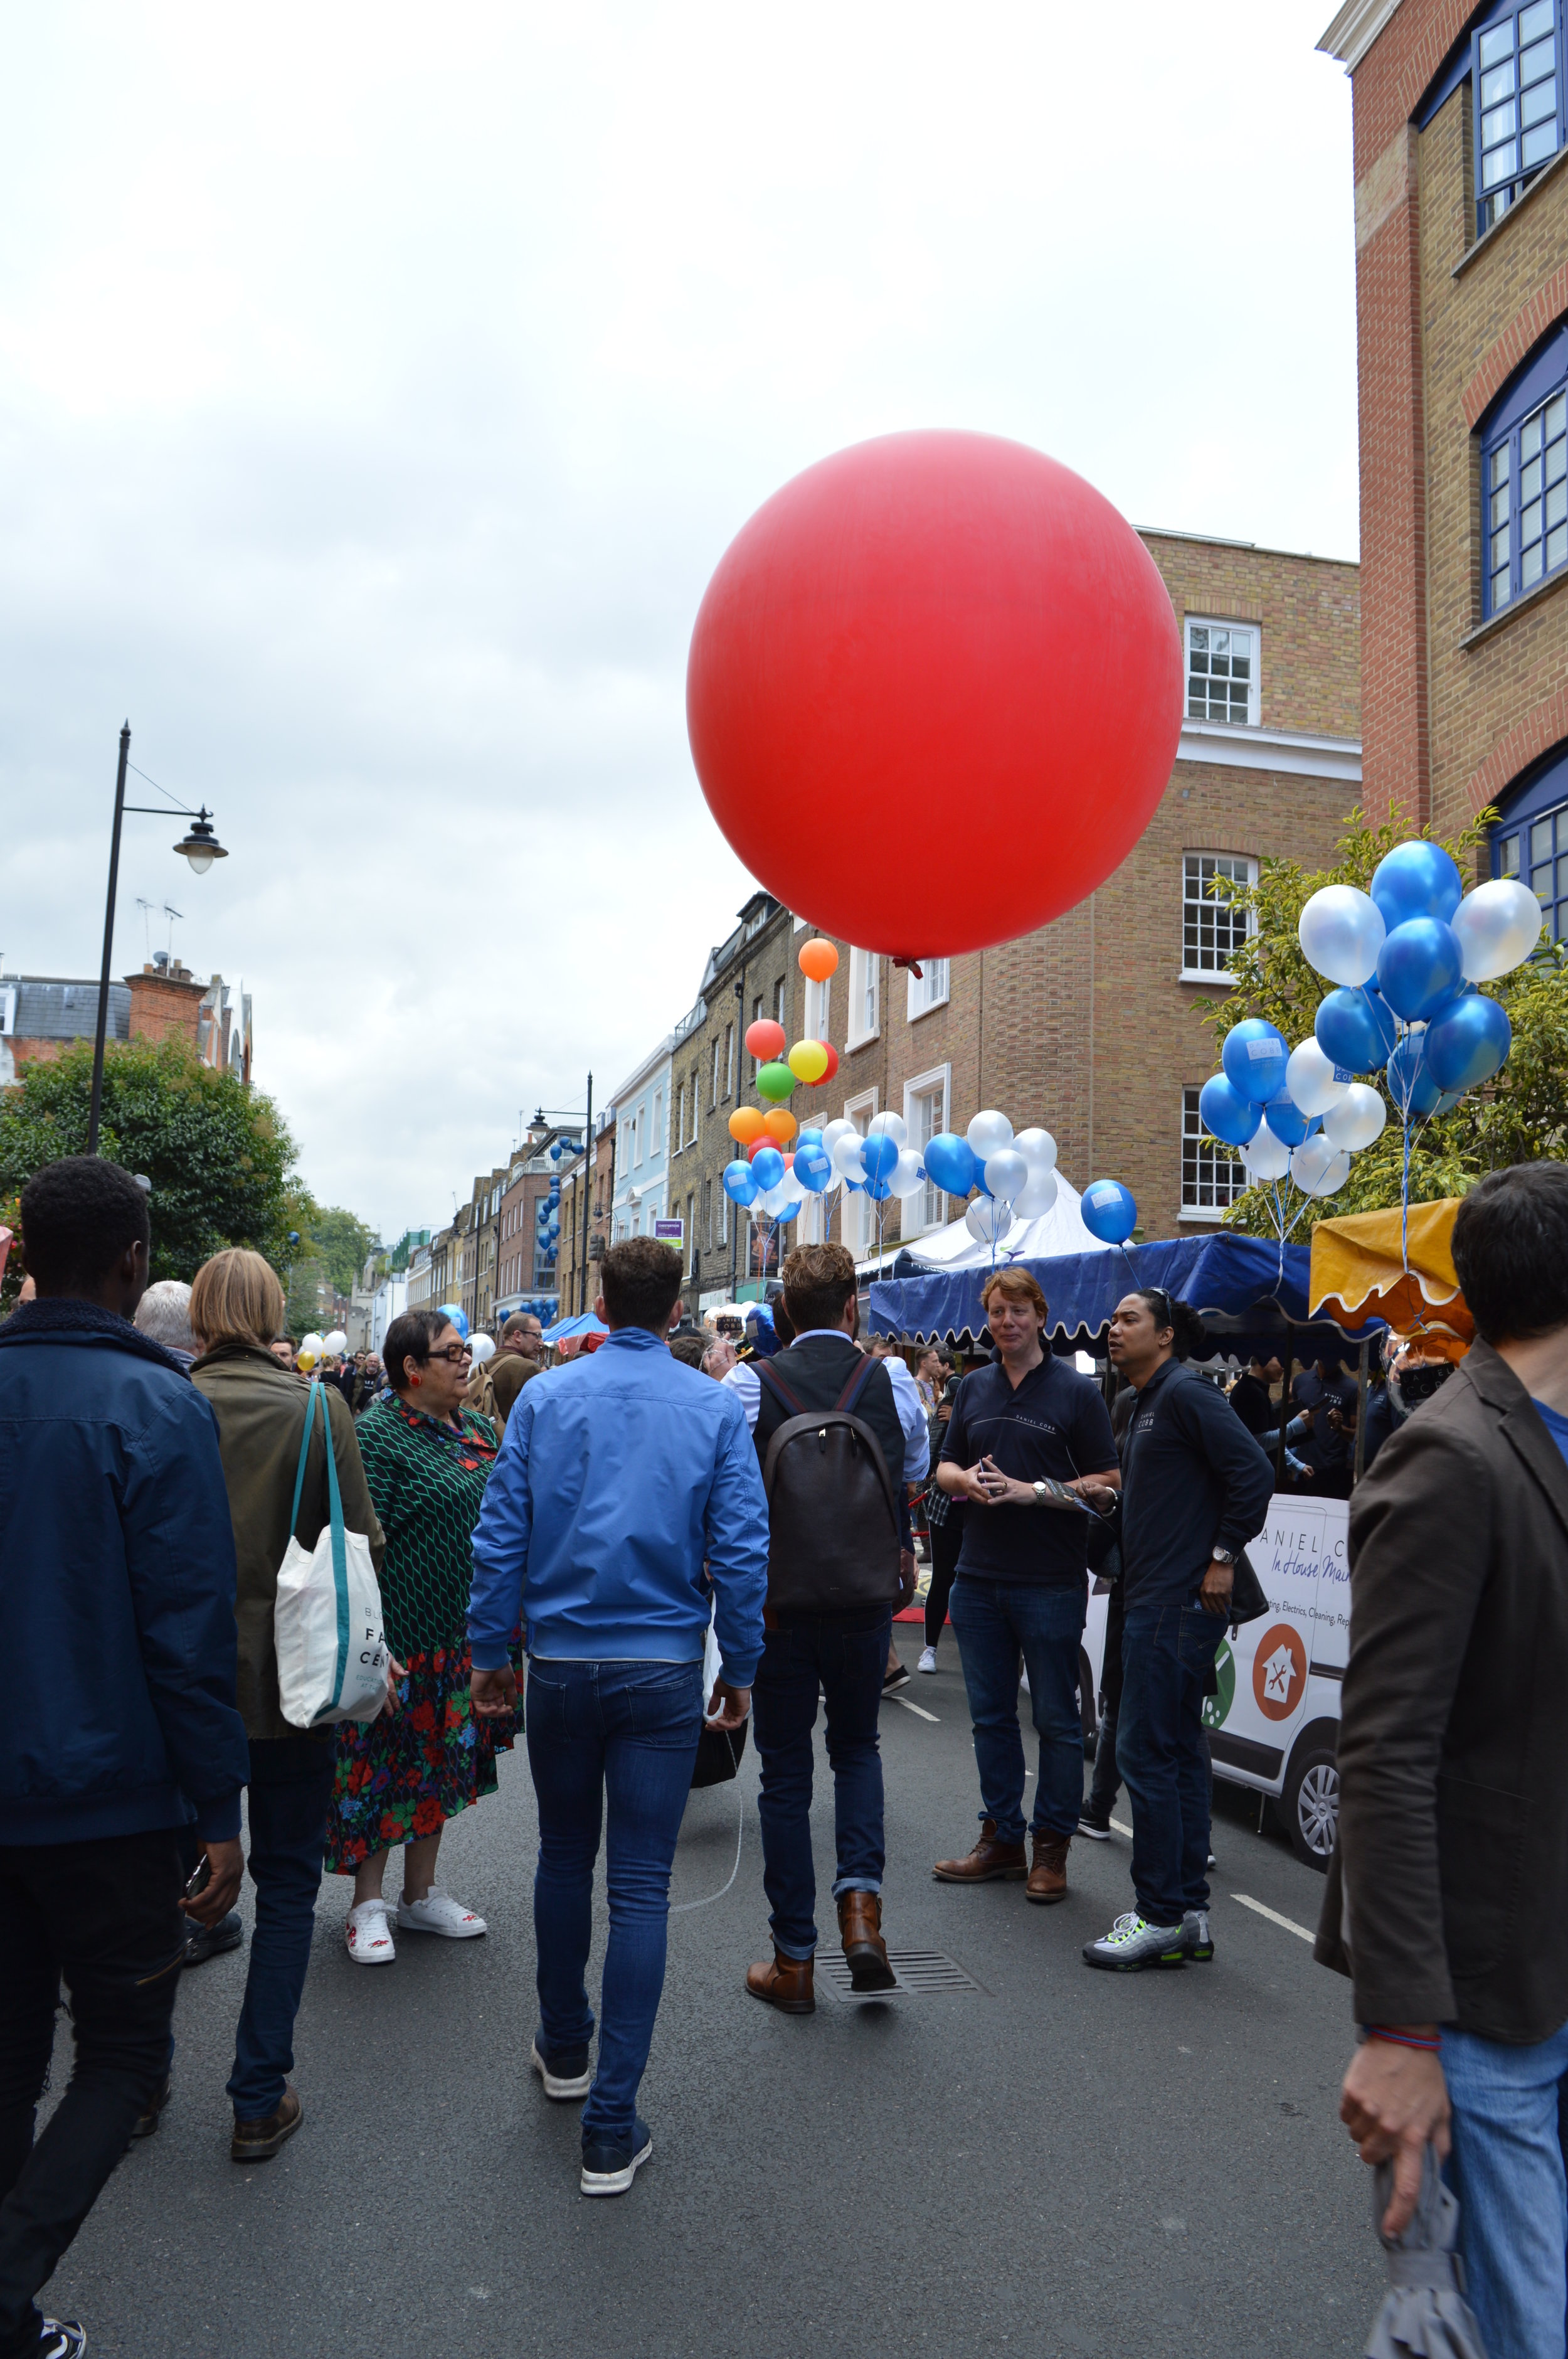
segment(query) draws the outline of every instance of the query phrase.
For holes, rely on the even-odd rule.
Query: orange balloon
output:
[[[764,1117],[757,1107],[742,1106],[738,1108],[730,1115],[728,1126],[730,1136],[742,1146],[751,1146],[762,1137],[764,1132]]]
[[[774,1142],[782,1147],[795,1136],[798,1126],[795,1118],[787,1109],[781,1106],[773,1108],[762,1118],[764,1130]]]
[[[820,983],[828,980],[836,971],[838,964],[838,952],[832,942],[823,938],[815,937],[803,943],[798,954],[798,964],[803,973],[811,980]]]

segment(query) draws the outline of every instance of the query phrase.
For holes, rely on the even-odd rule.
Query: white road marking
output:
[[[1127,1837],[1130,1840],[1132,1836],[1132,1829],[1113,1818],[1108,1820],[1108,1823],[1114,1831]]]
[[[934,1724],[939,1724],[939,1716],[932,1713],[900,1694],[894,1694],[892,1700],[923,1719]]]
[[[1315,1935],[1310,1930],[1250,1897],[1234,1892],[1230,1897],[1238,1902],[1275,1925],[1293,1934],[1310,1944],[1314,1942]]]

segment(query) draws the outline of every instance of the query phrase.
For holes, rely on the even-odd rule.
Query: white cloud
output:
[[[1074,464],[1134,519],[1350,555],[1357,524],[1349,85],[1313,48],[1325,8],[1277,0],[1208,32],[1163,5],[801,7],[785,16],[711,6],[276,6],[264,15],[107,3],[30,11],[11,27],[0,172],[0,617],[7,821],[0,941],[13,971],[95,972],[116,727],[131,713],[135,759],[183,798],[211,803],[232,857],[199,883],[168,856],[177,829],[128,821],[116,951],[122,971],[143,955],[137,894],[184,909],[175,948],[255,992],[258,1073],[296,1127],[310,1184],[393,1231],[440,1214],[509,1146],[520,1109],[579,1106],[589,1064],[602,1094],[685,1007],[749,883],[708,821],[684,741],[685,642],[710,568],[751,510],[802,464],[860,437],[919,422],[1013,433]]]

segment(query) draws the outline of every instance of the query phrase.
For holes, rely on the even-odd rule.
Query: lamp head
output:
[[[202,875],[210,869],[214,860],[228,856],[226,850],[217,842],[207,809],[203,807],[184,839],[173,848],[187,858],[194,874]]]

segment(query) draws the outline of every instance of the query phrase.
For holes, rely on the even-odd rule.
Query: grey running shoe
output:
[[[1195,1908],[1184,1912],[1182,1928],[1183,1946],[1187,1959],[1196,1962],[1212,1962],[1215,1952],[1208,1908]]]
[[[1083,1957],[1091,1966],[1115,1972],[1135,1972],[1155,1967],[1182,1967],[1186,1957],[1183,1925],[1161,1927],[1150,1924],[1134,1911],[1119,1916],[1108,1934],[1083,1947]]]

